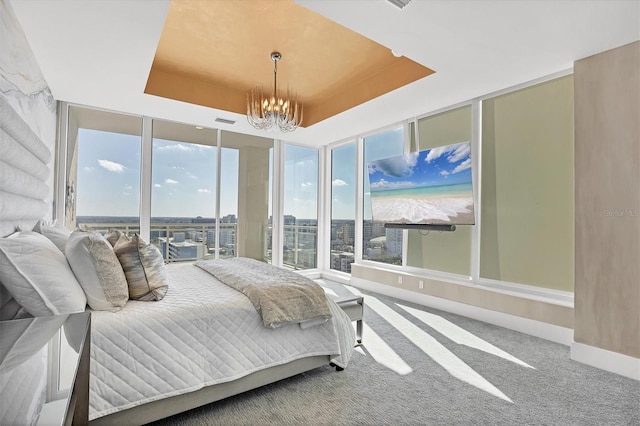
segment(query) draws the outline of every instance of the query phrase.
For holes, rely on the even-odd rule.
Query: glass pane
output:
[[[457,225],[455,232],[429,232],[413,230],[408,231],[407,256],[407,265],[434,270],[459,274],[469,276],[471,268],[471,234],[472,226],[466,225]],[[441,146],[470,141],[472,132],[471,111],[471,105],[424,118],[418,121],[419,150],[423,150]]]
[[[215,256],[215,225],[216,155],[216,131],[211,129],[197,129],[192,126],[158,120],[154,120],[153,127],[152,162],[151,233],[151,243],[157,246],[163,254],[166,261],[188,261]]]
[[[270,208],[269,188],[271,177],[270,155],[273,148],[273,140],[259,137],[224,131],[222,134],[220,202],[221,225],[220,234],[220,257],[238,256],[264,260],[265,247],[270,226],[269,222]]]
[[[403,229],[385,229],[383,222],[373,222],[372,218],[370,190],[367,167],[369,162],[403,154],[403,128],[397,128],[365,138],[364,143],[364,199],[363,222],[363,259],[398,265],[402,265]]]
[[[357,146],[355,142],[332,150],[331,197],[332,212],[331,217],[331,237],[330,268],[347,273],[351,273],[351,265],[354,261],[354,247],[356,207],[356,162]]]
[[[139,232],[141,135],[142,119],[136,117],[76,107],[71,107],[69,113],[69,131],[67,143],[67,183],[66,226],[70,229],[80,226],[104,232],[111,228],[123,230],[125,232]]]
[[[484,101],[482,129],[482,193],[480,277],[573,292],[574,274],[574,207],[573,94],[573,76],[567,76]]]
[[[318,153],[317,149],[285,144],[284,194],[283,265],[295,269],[305,269],[316,268],[317,264],[317,190],[318,168]]]
[[[273,156],[274,152],[273,148],[270,148],[269,153],[269,176],[268,199],[268,222],[264,237],[264,251],[263,255],[264,261],[268,263],[272,263],[272,255],[273,241],[272,237],[273,223],[272,204],[273,188]]]
[[[236,255],[238,216],[238,186],[239,150],[234,148],[229,148],[223,147],[221,150],[221,177],[220,200],[220,250],[219,257],[224,258],[237,256]]]

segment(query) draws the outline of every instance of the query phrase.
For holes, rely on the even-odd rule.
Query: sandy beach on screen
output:
[[[395,198],[377,198],[372,204],[372,217],[377,222],[395,223],[399,222],[416,223],[463,223],[470,224],[474,223],[473,198],[466,196],[458,197],[423,197],[411,198],[407,197]]]

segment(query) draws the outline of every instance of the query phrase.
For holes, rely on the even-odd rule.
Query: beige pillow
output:
[[[162,299],[165,295],[168,289],[168,283],[165,271],[164,259],[157,247],[142,240],[136,233],[133,237],[121,236],[114,246],[114,250],[121,264],[125,274],[128,285],[129,297],[134,300],[149,301],[157,301]]]
[[[86,295],[89,306],[95,310],[101,310],[116,311],[125,306],[129,296],[127,283],[123,269],[110,243],[99,232],[89,232],[77,230],[71,234],[65,248],[65,253],[67,260]]]
[[[112,247],[115,246],[116,243],[119,239],[124,233],[121,231],[117,229],[109,229],[107,233],[106,232],[105,237]]]

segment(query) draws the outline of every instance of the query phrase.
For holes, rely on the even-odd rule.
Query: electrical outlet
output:
[[[424,288],[424,284],[423,280],[420,280],[419,283],[419,289],[423,289]]]
[[[402,276],[398,276],[398,284],[402,284]]]

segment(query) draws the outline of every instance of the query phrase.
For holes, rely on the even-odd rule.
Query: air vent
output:
[[[388,2],[397,7],[400,9],[402,9],[406,6],[412,1],[410,0],[387,0]]]
[[[218,123],[227,124],[231,125],[235,124],[236,121],[235,120],[231,120],[217,117],[214,121]]]

